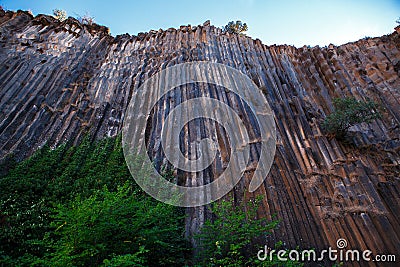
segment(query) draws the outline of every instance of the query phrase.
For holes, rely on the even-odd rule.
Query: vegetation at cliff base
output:
[[[33,156],[19,163],[12,161],[11,157],[0,166],[0,266],[241,266],[245,264],[253,266],[298,266],[297,262],[257,261],[257,250],[265,245],[265,238],[278,223],[256,217],[259,200],[235,206],[234,202],[220,201],[211,207],[215,219],[207,221],[197,237],[199,253],[194,259],[193,249],[185,237],[185,214],[184,209],[162,203],[147,195],[134,181],[126,166],[120,136],[95,142],[86,137],[80,145],[71,147],[64,145],[54,149],[46,146],[38,150]]]
[[[197,256],[197,262],[202,266],[229,266],[233,267],[248,266],[303,266],[300,262],[289,260],[283,262],[278,260],[275,255],[272,260],[260,261],[256,255],[260,248],[259,244],[265,244],[266,240],[264,239],[272,230],[276,228],[279,222],[277,220],[269,221],[264,218],[258,218],[257,211],[261,202],[261,198],[257,198],[250,201],[245,201],[238,205],[231,201],[224,200],[213,203],[211,209],[215,217],[206,221],[200,232],[195,237],[199,246],[199,252]]]
[[[191,254],[190,246],[184,237],[184,210],[157,201],[146,194],[135,184],[126,166],[122,151],[120,138],[109,138],[93,144],[87,137],[79,146],[69,148],[62,146],[56,149],[45,147],[28,159],[18,164],[7,163],[9,169],[8,173],[0,177],[0,187],[2,192],[0,196],[0,266],[169,266],[173,263],[183,266]]]
[[[378,109],[378,105],[370,99],[365,102],[360,101],[353,98],[347,97],[345,98],[334,98],[333,103],[335,108],[334,112],[327,116],[322,125],[322,127],[328,134],[332,134],[339,139],[343,139],[346,135],[350,127],[357,124],[365,122],[365,123],[369,123],[376,119],[381,118],[381,114]]]

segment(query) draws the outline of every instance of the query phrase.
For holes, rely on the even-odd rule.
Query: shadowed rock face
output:
[[[61,23],[51,17],[42,15],[34,17],[25,12],[0,12],[0,159],[13,152],[18,159],[23,159],[45,143],[56,146],[67,141],[78,143],[87,132],[95,137],[114,136],[121,131],[124,114],[132,94],[147,78],[166,67],[185,62],[204,61],[218,62],[239,70],[250,77],[265,95],[274,112],[277,129],[277,143],[274,163],[264,184],[254,194],[246,193],[247,199],[263,193],[266,197],[260,210],[260,215],[270,217],[275,213],[282,222],[268,242],[283,240],[288,247],[314,248],[321,249],[331,246],[335,249],[337,238],[346,238],[349,249],[369,249],[376,253],[398,253],[400,249],[400,77],[400,37],[397,32],[383,37],[365,39],[339,46],[300,48],[289,46],[267,46],[249,37],[225,34],[208,23],[197,27],[183,26],[179,29],[152,31],[134,36],[125,35],[114,37],[108,35],[107,28],[96,25],[83,25],[71,18]],[[322,134],[320,128],[323,118],[332,111],[332,98],[350,96],[362,99],[370,98],[382,105],[384,116],[371,124],[351,127],[351,135],[355,145],[343,144]],[[219,144],[221,159],[215,166],[196,176],[182,178],[189,184],[196,180],[202,183],[215,179],[229,157],[224,154],[230,148],[225,133],[211,121],[195,122],[182,133],[181,141],[183,146],[193,139],[213,135]],[[160,136],[159,131],[166,113],[167,101],[183,101],[178,96],[188,99],[197,91],[202,92],[208,88],[192,86],[183,89],[181,94],[174,93],[162,100],[153,111],[148,143],[150,156],[158,162],[163,162],[163,155],[158,149]],[[206,207],[188,209],[187,233],[196,232],[207,216]],[[251,167],[230,195],[241,201],[249,179]],[[247,109],[242,105],[235,105],[235,97],[220,89],[221,99],[245,115]],[[256,128],[251,119],[245,119],[248,128]],[[256,152],[251,157],[253,161],[257,160]]]

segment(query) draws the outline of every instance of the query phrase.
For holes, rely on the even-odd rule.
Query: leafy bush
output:
[[[374,102],[370,100],[366,102],[362,102],[357,100],[354,98],[345,97],[347,98],[335,98],[333,102],[335,110],[332,114],[328,115],[322,125],[322,127],[328,134],[332,134],[339,139],[343,139],[347,133],[348,129],[352,126],[364,122],[369,123],[378,118],[381,118],[381,114],[378,110],[378,105]]]
[[[229,22],[226,26],[223,27],[223,31],[226,32],[230,33],[241,34],[249,29],[246,23],[243,23],[239,20],[235,22],[233,21]]]
[[[3,191],[0,195],[0,266],[28,266],[32,265],[49,266],[57,265],[56,260],[67,265],[91,265],[105,264],[109,266],[122,266],[121,261],[134,262],[138,265],[155,266],[169,265],[173,262],[183,263],[186,259],[188,250],[187,242],[183,235],[184,231],[183,210],[157,202],[140,190],[133,181],[126,165],[119,136],[118,138],[108,138],[92,144],[88,137],[78,146],[72,147],[62,146],[56,149],[45,147],[26,160],[19,163],[5,162],[1,169],[8,169],[0,175],[0,187]],[[60,221],[67,222],[64,226]]]
[[[214,220],[209,219],[205,223],[200,233],[195,236],[199,245],[199,252],[197,256],[198,263],[202,266],[275,266],[276,263],[280,266],[301,266],[301,264],[292,261],[282,262],[277,261],[275,256],[274,261],[259,261],[256,254],[259,250],[257,239],[264,238],[277,226],[278,221],[269,222],[264,218],[257,218],[257,210],[261,199],[257,199],[246,204],[236,205],[230,201],[223,200],[212,205],[212,211],[215,216]]]
[[[183,213],[178,214],[175,207],[158,202],[147,196],[143,195],[141,191],[132,187],[128,182],[111,193],[106,186],[89,197],[85,198],[78,196],[70,203],[58,205],[52,225],[55,229],[54,233],[60,236],[59,240],[53,242],[50,234],[45,240],[54,251],[46,262],[53,266],[98,266],[104,263],[108,263],[125,261],[125,265],[134,266],[169,266],[176,263],[180,265],[184,264],[185,254],[188,250],[187,244],[183,239],[182,223]]]
[[[46,146],[26,160],[19,163],[9,160],[0,167],[0,187],[3,191],[0,195],[0,266],[183,266],[191,263],[191,250],[184,236],[184,210],[158,202],[143,192],[133,181],[126,165],[120,137],[108,138],[95,143],[86,137],[79,146],[61,146],[53,150]],[[216,220],[208,220],[198,236],[200,247],[198,262],[203,266],[270,266],[276,262],[267,261],[261,262],[257,261],[258,238],[263,238],[277,225],[277,221],[269,222],[256,216],[259,200],[234,207],[233,202],[223,201],[215,204],[212,208]],[[286,267],[297,263],[285,262]]]
[[[54,17],[59,20],[62,21],[66,20],[67,19],[67,15],[66,11],[58,9],[54,9],[53,12]]]
[[[30,158],[18,164],[2,177],[0,177],[0,188],[2,188],[2,194],[0,194],[0,213],[3,218],[0,231],[0,251],[10,259],[21,257],[26,254],[34,255],[39,257],[43,255],[44,251],[42,247],[33,244],[33,240],[41,238],[44,232],[48,231],[50,226],[50,214],[52,210],[52,204],[55,200],[53,195],[52,184],[53,179],[59,175],[59,171],[63,163],[61,159],[62,155],[65,151],[65,147],[61,147],[55,151],[51,151],[47,146]]]

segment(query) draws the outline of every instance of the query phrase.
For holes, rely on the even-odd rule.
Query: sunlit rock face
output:
[[[285,45],[267,46],[246,36],[226,34],[208,23],[200,26],[183,26],[179,28],[141,33],[137,36],[123,35],[113,37],[108,34],[107,28],[96,25],[83,25],[71,18],[61,23],[51,17],[42,15],[34,17],[26,12],[0,12],[0,158],[13,153],[17,159],[23,159],[47,142],[53,147],[68,141],[76,145],[87,133],[98,139],[107,136],[114,136],[121,132],[124,115],[132,94],[147,78],[168,67],[184,62],[205,61],[221,63],[236,69],[247,75],[264,94],[274,113],[277,132],[276,154],[270,173],[261,187],[254,193],[245,193],[252,171],[251,166],[230,195],[236,201],[262,194],[265,198],[259,211],[260,216],[270,217],[275,214],[281,221],[279,228],[265,241],[270,244],[282,239],[288,247],[325,249],[329,246],[336,248],[336,239],[345,238],[350,249],[369,249],[378,254],[400,252],[400,77],[400,37],[398,32],[377,38],[369,38],[339,46],[297,48]],[[326,115],[333,111],[332,99],[346,96],[351,96],[361,100],[371,99],[381,105],[383,118],[368,125],[361,124],[350,129],[351,144],[346,144],[324,135],[321,129],[321,123]],[[165,159],[159,149],[160,131],[170,103],[179,103],[184,99],[213,92],[242,115],[248,129],[257,129],[251,116],[246,114],[247,110],[234,95],[223,89],[203,85],[185,87],[178,93],[172,93],[158,102],[152,113],[147,143],[150,157],[158,164],[165,163]],[[211,135],[219,145],[219,157],[213,167],[194,175],[183,175],[181,184],[206,183],[217,178],[229,158],[229,139],[223,129],[211,121],[193,121],[181,134],[182,150],[190,154],[189,141]],[[209,214],[205,207],[188,209],[187,230],[189,234],[195,232]],[[257,147],[250,159],[257,162]]]

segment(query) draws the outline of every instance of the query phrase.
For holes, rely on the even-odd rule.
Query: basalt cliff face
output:
[[[132,94],[146,79],[162,69],[184,62],[203,61],[218,62],[234,68],[249,76],[265,95],[274,113],[277,130],[276,154],[270,173],[263,184],[251,197],[261,194],[266,196],[259,213],[270,218],[274,213],[281,222],[279,227],[266,242],[284,241],[287,247],[324,249],[330,246],[336,249],[336,239],[345,238],[350,249],[369,249],[376,253],[398,253],[400,248],[400,31],[377,38],[367,38],[340,46],[317,47],[269,46],[245,36],[226,34],[207,22],[201,26],[183,26],[179,28],[141,33],[136,36],[124,35],[113,37],[108,34],[107,28],[95,25],[82,25],[71,17],[62,23],[49,16],[39,15],[34,17],[24,11],[12,12],[0,12],[0,159],[12,153],[19,159],[25,158],[47,142],[53,147],[70,140],[77,144],[87,132],[96,138],[116,135],[121,131],[124,115]],[[333,111],[332,98],[350,96],[363,100],[370,98],[382,105],[383,118],[368,125],[362,124],[351,128],[352,143],[346,144],[324,135],[321,130],[321,123],[326,115]],[[179,103],[208,89],[204,86],[184,87],[180,94],[174,93],[160,101],[153,112],[148,145],[153,159],[163,162],[159,149],[159,130],[168,111],[169,103]],[[222,156],[228,139],[218,127],[207,122],[200,122],[186,128],[182,141],[184,146],[195,136],[212,135],[218,143]],[[189,233],[197,230],[208,215],[206,207],[188,209],[187,229]],[[227,92],[211,88],[226,103],[236,108],[238,113],[246,114],[246,108]],[[229,157],[221,157],[222,164],[188,179],[213,180]],[[248,184],[250,168],[231,194],[239,202]],[[251,129],[253,120],[244,120]],[[257,160],[257,156],[251,156],[252,160]]]

